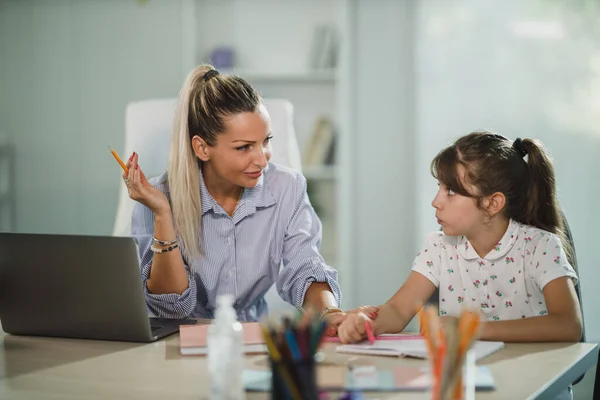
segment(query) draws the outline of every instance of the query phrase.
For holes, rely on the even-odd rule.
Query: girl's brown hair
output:
[[[497,192],[503,193],[506,199],[506,204],[502,212],[507,217],[524,224],[533,226],[558,235],[562,241],[565,252],[570,255],[571,247],[567,237],[556,193],[554,168],[551,160],[540,141],[532,139],[518,139],[513,142],[503,136],[489,132],[474,132],[460,138],[451,145],[440,151],[431,163],[430,167],[432,175],[451,190],[464,196],[476,198],[479,207],[484,198]],[[465,170],[464,181],[459,176],[459,165]],[[476,194],[469,191],[465,184],[475,188]]]

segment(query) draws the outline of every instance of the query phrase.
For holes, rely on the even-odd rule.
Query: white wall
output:
[[[110,234],[115,214],[120,171],[106,146],[110,145],[119,151],[123,146],[124,109],[128,101],[150,97],[176,95],[184,77],[186,57],[183,53],[181,39],[185,24],[184,1],[152,0],[143,5],[136,1],[0,0],[0,67],[2,87],[0,97],[0,127],[13,137],[17,152],[17,231]]]

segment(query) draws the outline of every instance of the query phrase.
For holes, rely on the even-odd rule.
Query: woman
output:
[[[269,115],[258,94],[246,81],[238,77],[220,74],[209,65],[198,67],[191,72],[181,90],[172,133],[168,172],[148,182],[138,165],[138,155],[134,152],[128,161],[129,173],[123,175],[130,197],[138,202],[133,210],[131,234],[139,246],[142,274],[149,311],[158,317],[175,318],[196,317],[213,318],[217,295],[232,294],[236,300],[234,306],[241,321],[256,321],[267,314],[267,306],[264,296],[274,282],[282,299],[297,307],[311,308],[335,326],[345,317],[339,308],[341,294],[335,270],[327,266],[320,254],[321,224],[311,205],[306,193],[306,180],[299,172],[269,162],[271,155],[270,141],[276,133],[271,132]]]

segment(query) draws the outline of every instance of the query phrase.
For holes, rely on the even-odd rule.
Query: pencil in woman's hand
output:
[[[129,172],[129,171],[127,167],[123,162],[115,151],[116,150],[112,149],[109,145],[109,148],[112,154],[117,161],[121,166],[127,175]]]

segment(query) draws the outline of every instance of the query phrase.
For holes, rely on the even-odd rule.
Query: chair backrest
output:
[[[574,241],[567,219],[563,212],[561,210],[561,215],[567,239],[571,247],[571,253],[568,257],[568,261],[577,273],[579,278],[577,284],[575,285],[575,289],[578,299],[582,316],[582,321],[583,327],[582,332],[582,336],[580,340],[582,342],[586,342],[585,327],[585,320],[583,316],[583,309],[582,294],[580,280]],[[574,385],[580,382],[584,378],[585,374],[584,374],[571,383]]]
[[[579,272],[576,254],[574,240],[567,220],[565,216],[561,210],[561,215],[563,222],[563,224],[567,238],[572,250],[568,257],[568,260],[571,266],[573,267],[579,277]],[[580,278],[575,286],[575,290],[579,301],[582,314],[583,315],[582,293],[581,289]],[[584,325],[581,342],[585,342],[585,322]]]
[[[143,100],[128,104],[125,115],[125,147],[122,154],[126,159],[135,150],[139,155],[140,165],[147,177],[153,177],[162,174],[167,168],[170,140],[174,116],[177,102],[176,98]],[[298,143],[294,127],[294,112],[293,105],[286,99],[263,99],[264,103],[270,115],[272,132],[274,133],[272,162],[287,166],[301,172],[301,157]],[[129,198],[125,185],[120,185],[118,205],[113,230],[113,236],[130,236],[131,216],[135,202]],[[277,293],[274,285],[265,296],[270,312],[283,312],[293,309],[291,305],[283,302]]]

